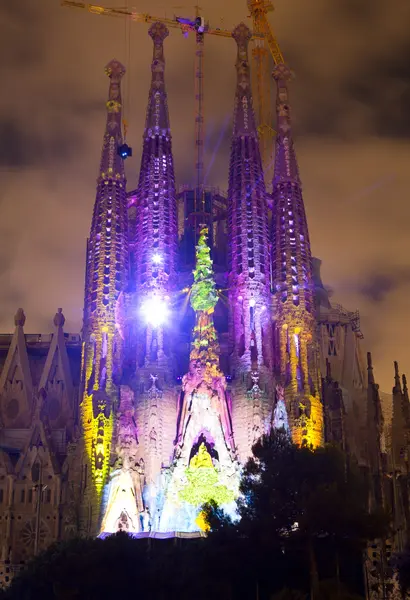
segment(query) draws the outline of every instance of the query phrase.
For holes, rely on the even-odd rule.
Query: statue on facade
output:
[[[142,494],[143,484],[142,478],[143,468],[137,459],[138,441],[132,390],[126,386],[122,386],[120,404],[118,412],[115,449],[116,459],[109,478],[108,487],[108,499],[102,525],[102,531],[112,533],[119,530],[125,530],[131,532],[139,532],[141,528],[139,515],[144,509]]]

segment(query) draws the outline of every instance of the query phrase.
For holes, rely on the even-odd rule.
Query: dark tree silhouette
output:
[[[253,449],[253,456],[245,466],[240,488],[242,496],[238,502],[239,521],[233,523],[214,506],[206,506],[207,517],[212,531],[209,539],[217,546],[224,543],[243,550],[252,559],[247,563],[240,563],[242,570],[246,566],[249,577],[254,579],[261,590],[271,594],[285,588],[309,591],[312,597],[319,598],[319,576],[326,579],[334,578],[342,591],[340,583],[343,578],[349,584],[349,576],[357,569],[361,583],[361,566],[362,552],[368,540],[385,535],[389,517],[383,513],[368,514],[368,492],[364,479],[356,468],[341,451],[329,445],[315,450],[294,445],[284,431],[273,431],[271,435],[262,437]]]
[[[402,597],[405,599],[410,591],[410,547],[408,544],[401,553],[399,553],[394,557],[393,562],[393,566],[397,569],[398,580]]]
[[[241,519],[233,522],[213,504],[205,507],[211,529],[207,539],[177,540],[134,539],[122,533],[102,539],[78,539],[54,545],[38,556],[16,577],[4,595],[4,600],[105,600],[138,596],[138,600],[252,600],[271,600],[276,593],[281,600],[297,600],[309,597],[315,600],[357,600],[343,585],[351,583],[348,576],[356,566],[361,577],[361,556],[367,540],[384,536],[386,515],[369,515],[367,511],[367,490],[359,473],[336,448],[328,447],[313,450],[295,446],[283,432],[276,432],[261,439],[253,449],[254,455],[244,467],[238,510]]]

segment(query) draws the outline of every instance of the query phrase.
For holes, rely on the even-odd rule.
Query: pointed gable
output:
[[[33,387],[24,332],[24,326],[26,318],[23,309],[19,308],[15,316],[15,330],[0,379],[0,397],[1,415],[4,426],[27,427],[30,421]]]
[[[44,368],[40,380],[39,389],[46,392],[45,408],[52,427],[60,427],[66,425],[68,420],[73,417],[73,386],[66,346],[63,328],[65,319],[60,307],[54,318],[55,331],[52,340]]]
[[[48,420],[45,414],[44,407],[45,394],[42,390],[36,397],[36,405],[28,437],[16,466],[15,470],[17,477],[27,465],[32,465],[36,457],[39,457],[44,467],[48,467],[50,475],[58,475],[60,472],[60,466],[55,454],[52,444],[48,428]]]

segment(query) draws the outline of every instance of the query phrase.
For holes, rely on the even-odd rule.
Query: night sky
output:
[[[270,19],[284,54],[297,77],[290,90],[295,137],[314,256],[321,257],[323,281],[335,291],[331,300],[361,311],[364,348],[373,352],[377,381],[388,392],[393,384],[393,359],[410,375],[410,321],[408,315],[410,288],[410,35],[410,4],[409,0],[277,0]],[[152,47],[147,24],[129,24],[129,45],[125,20],[101,17],[59,6],[59,0],[3,0],[0,4],[0,66],[2,77],[0,108],[0,332],[13,330],[13,315],[20,305],[27,314],[26,332],[50,332],[56,308],[62,306],[67,320],[65,331],[78,332],[81,326],[86,238],[91,220],[105,118],[105,101],[109,85],[103,66],[114,57],[125,63],[128,73],[122,82],[133,158],[127,161],[128,188],[136,187],[149,82]],[[207,183],[226,189],[235,74],[235,41],[207,36],[205,84]],[[165,42],[166,74],[177,180],[178,184],[193,182],[194,117],[193,38],[185,39],[176,29]],[[232,28],[242,20],[250,25],[245,0],[202,0],[203,13],[214,27]],[[160,16],[193,16],[193,7],[172,8],[174,2],[152,0],[137,3],[138,10]],[[124,6],[127,0],[110,0],[109,6]]]

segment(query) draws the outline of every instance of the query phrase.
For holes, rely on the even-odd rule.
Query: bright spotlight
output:
[[[148,324],[155,328],[163,325],[166,321],[169,315],[169,310],[166,301],[162,298],[156,295],[146,299],[143,304],[141,310],[147,324]]]
[[[160,254],[156,253],[155,253],[152,258],[153,263],[157,265],[161,263],[162,262],[162,258]]]

